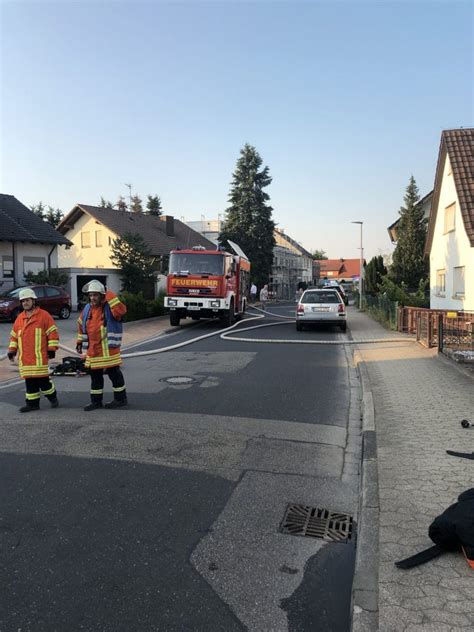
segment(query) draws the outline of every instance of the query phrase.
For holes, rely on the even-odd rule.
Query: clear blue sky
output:
[[[244,142],[255,145],[274,180],[268,189],[276,223],[308,249],[323,248],[330,257],[358,257],[359,232],[350,220],[364,220],[365,257],[392,250],[386,228],[396,218],[410,174],[415,176],[422,196],[432,188],[441,130],[473,124],[473,2],[431,2],[417,0],[393,2],[147,2],[2,2],[2,189],[29,205],[39,201],[69,211],[76,202],[97,204],[101,195],[114,201],[119,194],[127,196],[127,181],[138,194],[159,193],[167,213],[190,220],[215,218],[226,209],[232,172]]]

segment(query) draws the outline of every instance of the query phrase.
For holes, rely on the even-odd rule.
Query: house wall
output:
[[[58,248],[52,244],[39,244],[23,242],[14,242],[15,260],[15,280],[8,275],[8,264],[13,258],[13,251],[11,242],[0,241],[0,291],[3,292],[24,283],[24,274],[30,270],[36,272],[43,270],[48,269],[48,257],[51,252],[50,261],[51,268],[56,268],[58,264]]]
[[[430,255],[430,305],[432,309],[467,310],[474,310],[474,249],[470,244],[465,230],[453,177],[449,172],[449,160],[446,159],[443,171],[443,175]],[[454,267],[465,266],[465,294],[464,299],[454,297]],[[456,203],[455,224],[455,230],[444,234],[444,222],[445,208],[454,202]],[[437,284],[437,271],[442,269],[446,270],[446,290],[443,297]]]
[[[74,245],[68,249],[64,246],[59,246],[59,251],[58,262],[60,267],[75,268],[95,268],[114,269],[115,267],[110,258],[111,250],[110,246],[113,240],[117,238],[117,235],[93,218],[86,214],[83,214],[70,230],[65,235]],[[90,240],[90,247],[82,247],[81,236],[81,232],[89,232]],[[100,230],[102,241],[102,246],[96,246],[96,232]]]

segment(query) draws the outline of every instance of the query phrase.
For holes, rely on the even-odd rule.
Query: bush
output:
[[[399,306],[420,307],[429,307],[429,295],[427,295],[428,281],[427,279],[421,280],[417,292],[410,292],[403,283],[399,286],[395,284],[392,280],[385,276],[379,286],[380,290],[379,296],[386,297],[389,301],[398,302]]]
[[[31,285],[50,285],[62,287],[64,288],[67,284],[70,278],[68,274],[59,271],[55,269],[49,271],[44,269],[36,274],[29,272],[24,277],[26,282]]]
[[[135,294],[129,292],[123,291],[120,296],[121,300],[127,305],[127,313],[124,318],[124,322],[128,322],[138,320],[155,317],[165,314],[164,301],[165,292],[160,292],[158,298],[150,300],[145,299],[142,292]]]

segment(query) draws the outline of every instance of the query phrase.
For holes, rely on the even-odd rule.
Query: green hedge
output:
[[[124,320],[126,322],[145,319],[163,315],[167,312],[164,306],[164,300],[165,292],[160,292],[159,298],[150,300],[144,298],[142,292],[135,294],[129,292],[123,291],[120,295],[121,300],[127,305],[127,313]]]

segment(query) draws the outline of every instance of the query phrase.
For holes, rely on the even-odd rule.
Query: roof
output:
[[[360,259],[326,259],[324,260],[315,260],[314,263],[318,264],[320,268],[320,276],[324,276],[326,272],[337,272],[337,276],[331,276],[332,279],[354,277],[358,277],[360,273]]]
[[[431,202],[433,194],[433,190],[421,198],[416,205],[421,207],[425,206],[424,217],[429,218],[431,207]],[[398,237],[397,233],[399,224],[401,219],[399,216],[387,229],[390,238],[392,243],[396,243]]]
[[[150,250],[153,256],[167,255],[173,248],[190,248],[197,245],[205,247],[206,249],[215,250],[216,245],[205,237],[182,222],[170,216],[153,216],[141,213],[134,213],[108,208],[99,207],[82,204],[77,204],[60,223],[57,230],[65,235],[83,214],[88,214],[122,238],[127,232],[140,235]],[[172,222],[174,232],[173,236],[167,234],[166,229],[168,222]]]
[[[311,258],[312,258],[312,256],[310,252],[309,252],[295,240],[287,235],[282,229],[275,227],[275,231],[285,240],[295,248],[299,250],[300,254],[306,257]]]
[[[431,210],[425,249],[425,255],[430,253],[436,220],[446,155],[449,157],[453,178],[459,202],[460,210],[464,225],[471,247],[474,247],[474,128],[442,130],[435,180],[433,200]]]
[[[0,241],[40,243],[70,245],[71,242],[12,195],[4,194],[0,194]]]

